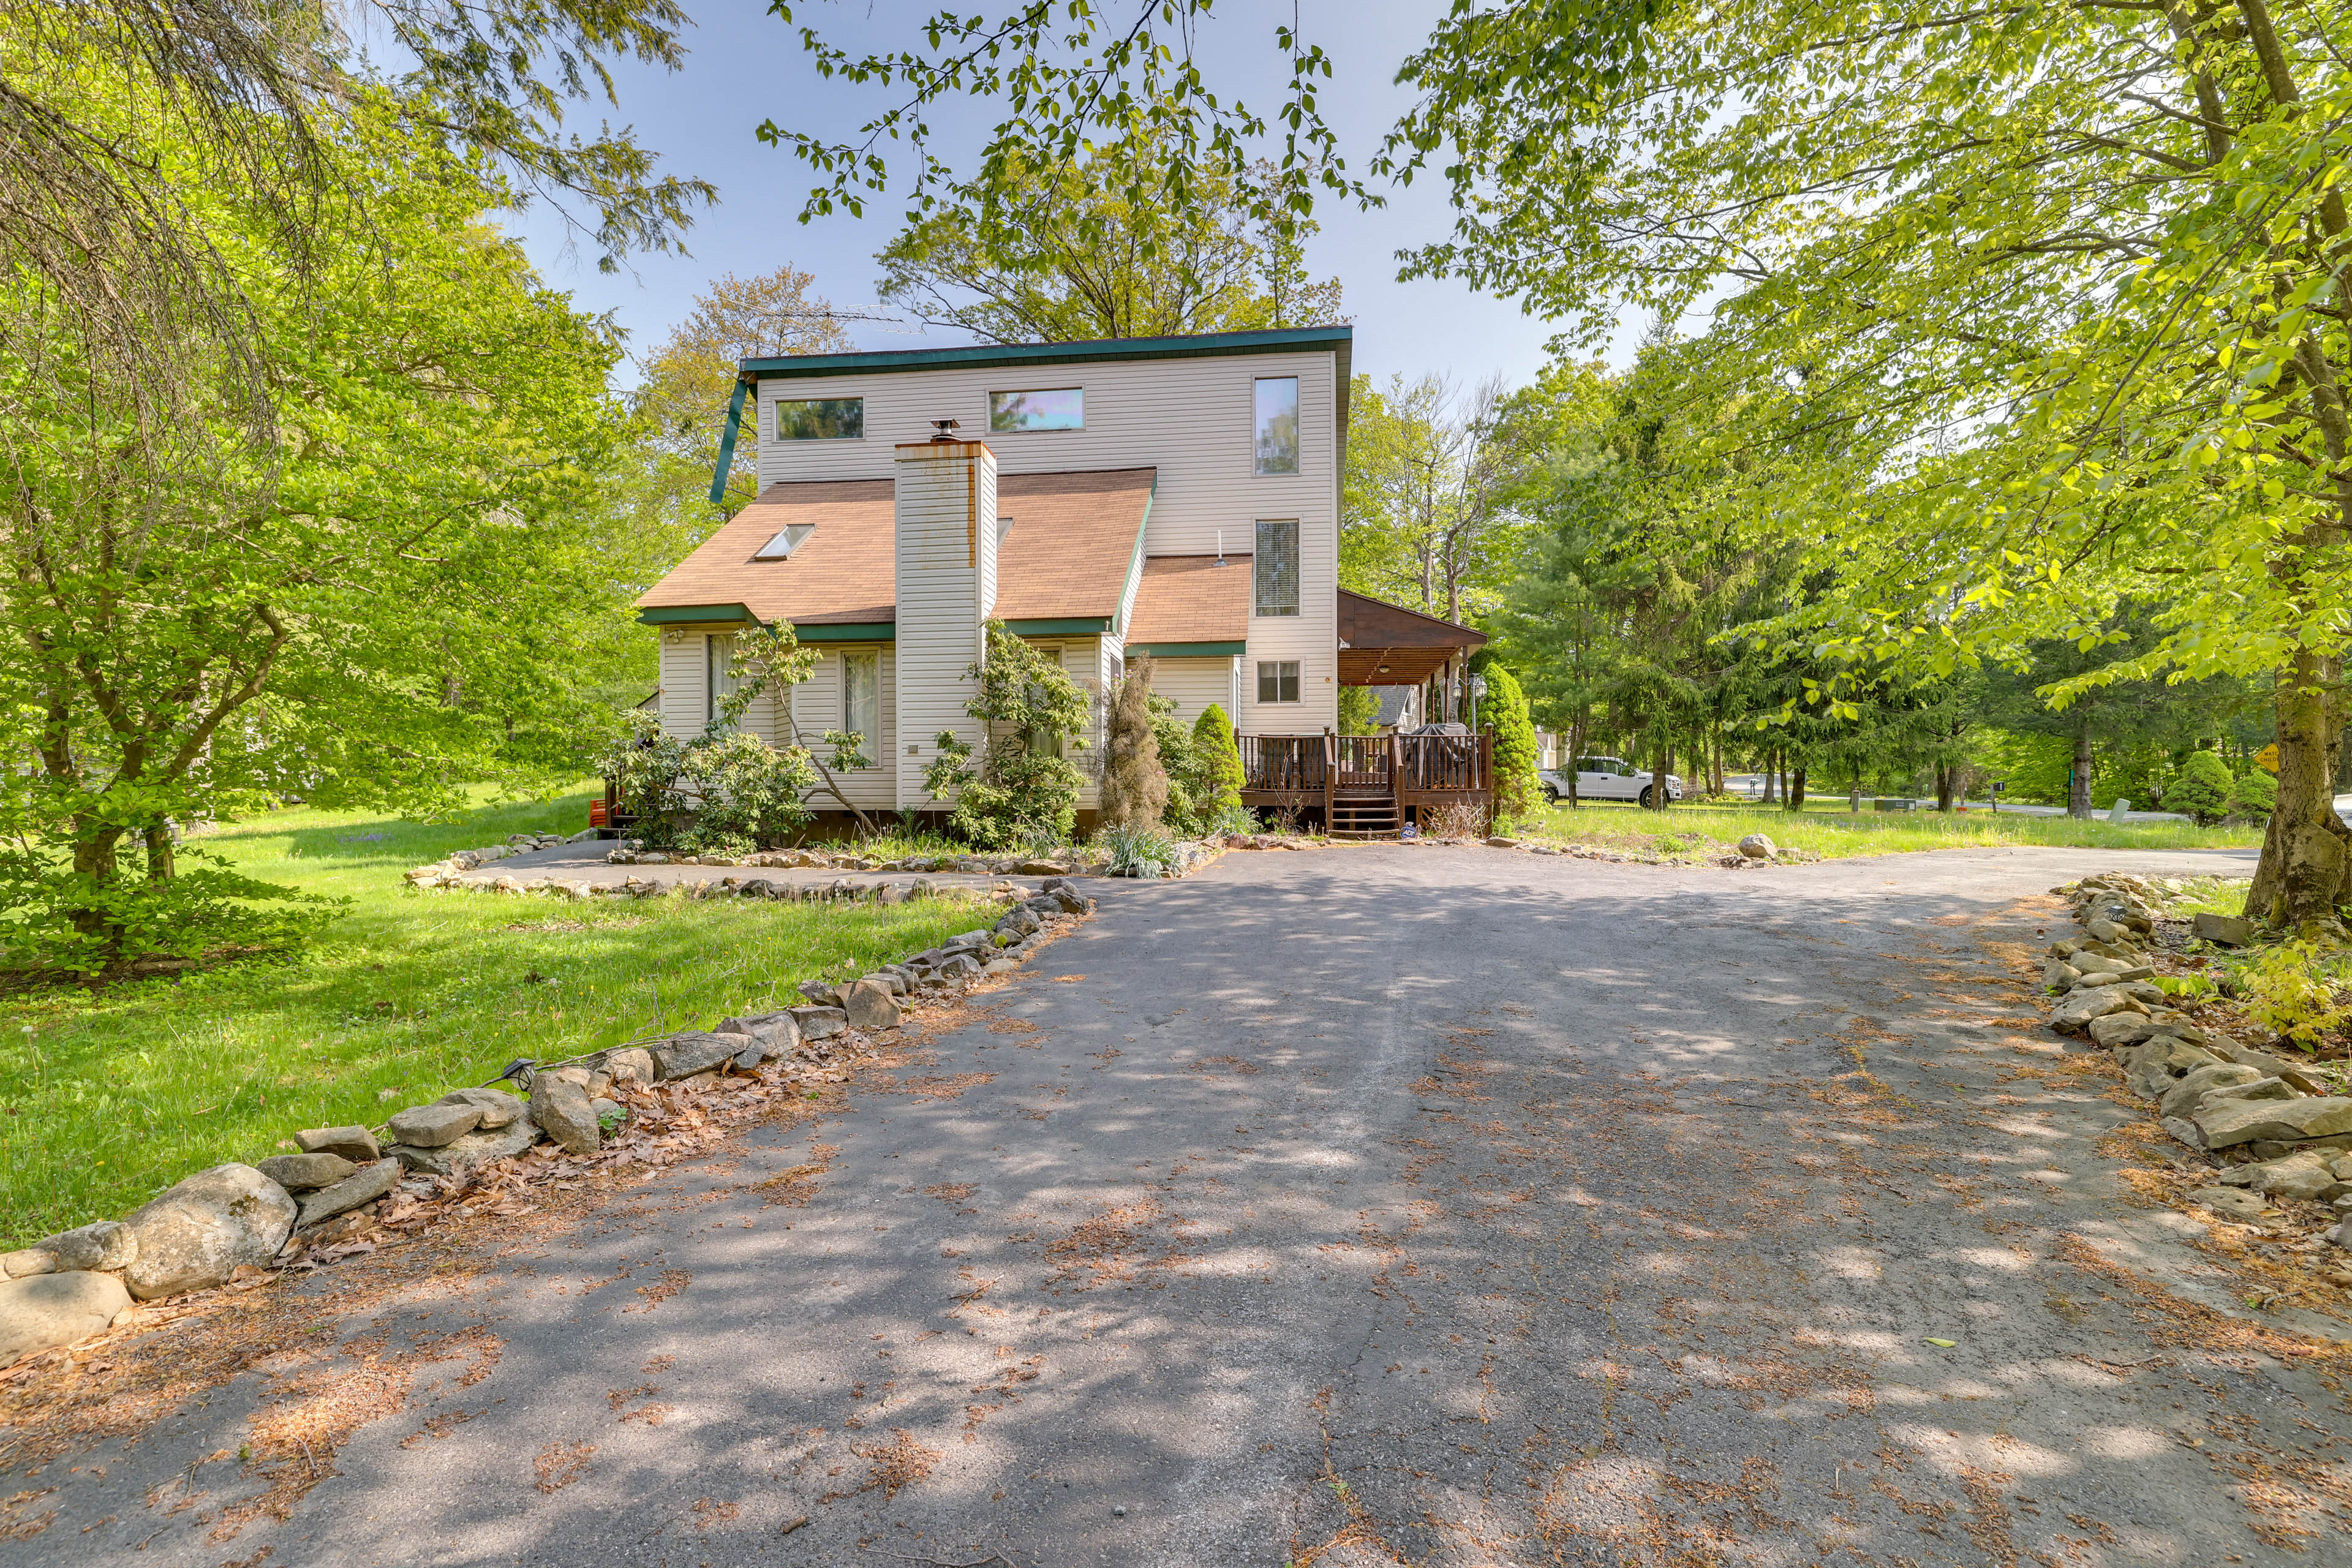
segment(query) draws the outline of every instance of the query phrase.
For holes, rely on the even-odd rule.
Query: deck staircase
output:
[[[1329,808],[1328,831],[1332,837],[1355,839],[1392,838],[1398,836],[1402,827],[1398,805],[1394,795],[1384,789],[1378,792],[1349,790],[1333,795]]]

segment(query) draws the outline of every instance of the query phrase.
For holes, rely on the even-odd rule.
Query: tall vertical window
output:
[[[1300,578],[1298,523],[1297,520],[1260,521],[1255,524],[1255,542],[1253,564],[1255,614],[1260,616],[1294,616],[1299,614],[1299,589]]]
[[[739,685],[730,670],[733,651],[733,638],[730,633],[706,636],[706,723],[716,727],[726,722],[722,700],[736,690]]]
[[[855,653],[844,655],[844,715],[842,730],[863,737],[860,752],[872,758],[879,742],[878,723],[878,653]]]
[[[1263,703],[1295,703],[1300,701],[1299,676],[1300,667],[1298,661],[1259,661],[1257,667],[1258,702]]]
[[[1257,379],[1255,384],[1255,472],[1261,475],[1298,473],[1299,469],[1299,383],[1296,377]]]

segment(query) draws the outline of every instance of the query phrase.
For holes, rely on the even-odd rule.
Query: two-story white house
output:
[[[638,602],[640,619],[660,629],[662,721],[680,738],[699,734],[718,714],[732,635],[742,626],[786,621],[822,658],[814,679],[793,689],[788,714],[763,700],[744,721],[772,742],[811,745],[828,729],[862,733],[874,766],[842,776],[844,790],[866,810],[938,809],[921,784],[943,730],[976,745],[979,727],[963,710],[989,617],[1052,655],[1080,687],[1101,697],[1139,650],[1153,656],[1154,685],[1189,721],[1213,701],[1236,722],[1258,804],[1321,808],[1331,785],[1307,758],[1335,726],[1340,685],[1426,686],[1431,713],[1449,711],[1462,661],[1481,634],[1339,591],[1336,568],[1352,329],[1337,326],[1207,336],[758,359],[742,363],[730,434],[756,440],[758,496]],[[1081,763],[1099,755],[1102,701]]]

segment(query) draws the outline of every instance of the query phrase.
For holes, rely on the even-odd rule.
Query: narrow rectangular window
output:
[[[1262,703],[1299,702],[1300,664],[1297,661],[1259,661],[1257,665],[1258,701]]]
[[[844,731],[863,737],[862,754],[875,757],[879,742],[878,724],[878,653],[844,655]]]
[[[992,433],[1080,429],[1084,427],[1084,392],[1082,388],[1054,389],[994,392],[990,393],[990,426]]]
[[[1299,614],[1299,525],[1296,520],[1260,521],[1256,523],[1254,562],[1255,613],[1260,616],[1294,616]]]
[[[863,398],[842,399],[780,400],[776,405],[776,436],[779,440],[856,439],[863,437]]]
[[[1297,377],[1259,378],[1255,383],[1255,473],[1262,475],[1294,474],[1299,472],[1299,400]]]
[[[724,726],[726,721],[722,702],[737,689],[738,684],[730,670],[733,650],[732,634],[716,634],[706,637],[706,725],[713,727]]]

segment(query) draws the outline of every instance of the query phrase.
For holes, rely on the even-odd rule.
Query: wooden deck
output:
[[[1341,736],[1327,732],[1317,736],[1237,736],[1244,774],[1242,799],[1249,807],[1316,818],[1335,837],[1395,837],[1407,821],[1425,829],[1431,811],[1448,806],[1471,808],[1486,823],[1492,813],[1492,736],[1389,735]]]

